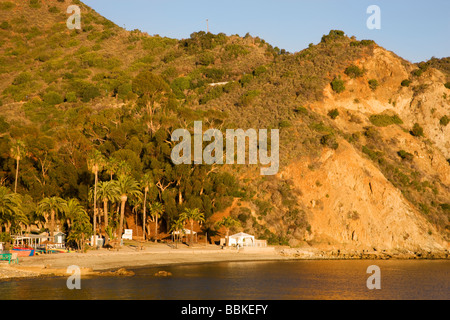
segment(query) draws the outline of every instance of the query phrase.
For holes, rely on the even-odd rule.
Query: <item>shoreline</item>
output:
[[[67,277],[72,274],[66,272],[69,266],[75,265],[80,268],[83,277],[109,276],[134,276],[133,269],[164,267],[180,265],[202,264],[220,262],[252,262],[275,261],[314,260],[450,260],[448,252],[436,253],[413,253],[361,252],[351,251],[345,252],[338,250],[323,251],[316,248],[289,248],[283,247],[247,248],[239,250],[227,248],[221,249],[215,245],[188,247],[183,246],[177,249],[171,248],[163,244],[149,244],[142,251],[135,246],[124,246],[119,251],[105,249],[89,250],[85,253],[61,253],[19,258],[19,265],[0,264],[0,282],[21,279],[39,278],[53,276]]]

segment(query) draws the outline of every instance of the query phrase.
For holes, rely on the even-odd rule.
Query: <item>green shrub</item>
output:
[[[280,128],[286,128],[291,126],[291,122],[287,120],[282,120],[281,122],[280,120],[279,127]]]
[[[447,126],[450,122],[450,118],[446,115],[444,115],[444,116],[440,118],[440,125],[443,126]]]
[[[7,30],[11,28],[10,24],[6,21],[4,21],[0,24],[0,28],[4,30]]]
[[[63,97],[58,93],[53,91],[50,91],[43,96],[43,100],[47,103],[51,105],[57,105],[63,103],[64,101]]]
[[[253,71],[253,75],[256,77],[257,77],[262,74],[266,72],[267,70],[267,68],[263,66],[259,66]]]
[[[355,65],[351,65],[345,69],[344,73],[351,78],[355,78],[360,77],[364,74],[364,70],[360,69],[359,67]]]
[[[244,86],[249,83],[253,80],[253,75],[251,74],[247,74],[243,75],[239,81],[239,83],[240,83],[242,87],[246,87]]]
[[[68,92],[65,97],[65,100],[68,102],[72,103],[77,101],[77,97],[75,92]]]
[[[407,79],[405,79],[401,82],[401,86],[405,87],[409,87],[410,83],[411,85],[411,80]]]
[[[25,84],[31,81],[32,79],[32,74],[28,72],[24,72],[20,74],[14,79],[12,84],[15,85],[20,85]]]
[[[395,115],[391,116],[387,114],[379,114],[375,115],[371,115],[369,118],[370,122],[374,125],[378,127],[385,127],[394,124],[403,124],[403,122],[398,115]]]
[[[450,82],[447,82],[443,85],[448,89],[450,89]]]
[[[101,96],[100,90],[97,87],[93,86],[87,86],[89,87],[85,87],[81,92],[81,100],[86,103],[100,96]]]
[[[328,147],[334,150],[338,149],[339,145],[335,138],[333,134],[329,134],[321,137],[320,143],[323,145]]]
[[[415,136],[416,137],[423,137],[424,135],[423,128],[417,123],[415,123],[411,131],[410,130],[411,135]]]
[[[32,8],[40,8],[41,6],[41,4],[39,0],[30,0],[29,2],[29,6]]]
[[[335,119],[339,116],[339,111],[337,109],[333,109],[329,111],[328,114],[329,117],[334,120]]]
[[[0,2],[0,10],[6,10],[4,11],[10,10],[15,7],[15,4],[11,2],[7,1],[9,2]]]
[[[340,93],[344,91],[345,89],[345,85],[343,80],[341,80],[340,76],[336,77],[335,77],[331,83],[331,86],[334,92],[335,91],[336,93]]]
[[[253,102],[256,97],[260,95],[260,91],[258,90],[253,90],[246,92],[243,96],[242,94],[240,101],[242,106],[249,106]]]
[[[413,159],[413,155],[411,153],[407,152],[405,150],[401,150],[397,152],[397,153],[401,159],[411,161]]]
[[[369,86],[373,91],[376,90],[376,89],[379,85],[378,81],[375,79],[370,79],[368,82]]]

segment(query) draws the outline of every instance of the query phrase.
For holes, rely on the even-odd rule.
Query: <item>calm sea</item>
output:
[[[81,290],[69,290],[66,285],[66,278],[49,278],[0,282],[0,299],[109,299],[153,299],[225,300],[238,300],[253,299],[257,300],[342,299],[450,299],[450,261],[441,261],[412,260],[402,261],[395,260],[365,261],[290,261],[250,262],[231,262],[135,269],[136,276],[123,278],[107,277],[81,279]],[[367,278],[371,275],[366,273],[369,265],[377,265],[381,271],[381,290],[369,290],[366,285]],[[161,269],[172,273],[172,277],[157,277],[153,275]]]

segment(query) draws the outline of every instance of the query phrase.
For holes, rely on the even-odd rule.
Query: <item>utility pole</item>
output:
[[[209,33],[209,23],[208,19],[206,19],[207,27],[207,33]]]

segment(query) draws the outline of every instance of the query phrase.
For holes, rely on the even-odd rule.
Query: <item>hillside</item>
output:
[[[274,244],[334,249],[416,252],[439,252],[449,249],[450,231],[450,99],[448,58],[413,64],[369,40],[358,40],[334,29],[316,43],[297,53],[288,53],[272,46],[258,37],[193,32],[188,39],[178,40],[121,28],[78,1],[0,1],[0,183],[10,188],[14,187],[16,163],[9,150],[18,140],[26,144],[26,154],[20,162],[18,192],[26,196],[28,220],[36,222],[35,204],[44,197],[78,198],[92,212],[88,191],[95,180],[86,163],[92,150],[99,150],[105,158],[125,163],[125,172],[139,181],[145,172],[150,174],[154,182],[149,192],[149,203],[160,201],[166,207],[159,228],[166,233],[184,208],[199,208],[206,216],[205,230],[215,234],[218,217],[230,215],[241,223],[232,230],[252,233]],[[193,129],[193,122],[201,120],[207,128],[280,128],[280,172],[275,176],[261,176],[257,165],[210,166],[174,165],[170,159],[170,133],[179,128]],[[80,5],[82,12],[82,30],[68,30],[66,8],[71,2]],[[106,165],[100,174],[100,180],[106,181],[117,176],[119,169],[110,172]],[[127,214],[141,210],[136,201],[127,205]],[[20,221],[11,225],[20,228]]]

